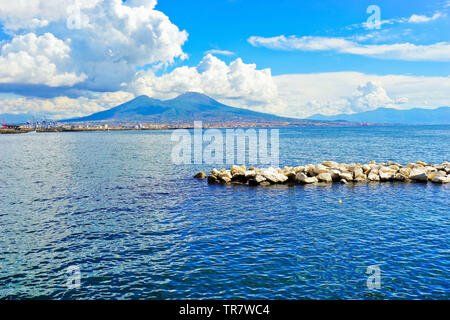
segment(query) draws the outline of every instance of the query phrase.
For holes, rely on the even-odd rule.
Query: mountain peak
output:
[[[198,92],[186,92],[173,99],[174,101],[191,102],[192,102],[200,104],[204,104],[208,105],[215,104],[219,104],[217,101],[206,95]]]
[[[179,95],[178,98],[183,97],[204,97],[209,98],[208,96],[199,92],[192,91],[188,91],[184,93]]]
[[[132,101],[145,101],[152,100],[152,98],[151,98],[146,95],[141,95],[139,96],[138,96],[131,100]]]

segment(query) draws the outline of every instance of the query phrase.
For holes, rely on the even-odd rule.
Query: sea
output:
[[[171,154],[175,144],[170,130],[39,133],[0,135],[0,299],[450,299],[450,185],[411,183],[366,183],[351,185],[279,185],[264,187],[209,185],[206,181],[192,178],[196,172],[230,166],[222,164],[174,164]],[[325,161],[357,163],[396,161],[403,164],[420,160],[429,163],[450,162],[450,126],[428,126],[309,127],[279,128],[279,166],[294,166]]]

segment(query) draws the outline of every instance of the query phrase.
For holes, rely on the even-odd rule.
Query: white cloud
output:
[[[63,96],[50,99],[27,98],[23,97],[15,98],[0,98],[0,113],[41,115],[50,114],[52,119],[57,119],[83,116],[108,109],[128,101],[135,97],[132,93],[119,91],[117,92],[96,93],[90,97],[82,97],[75,99]]]
[[[331,72],[329,73],[297,74],[275,76],[274,80],[277,85],[279,98],[283,100],[287,106],[285,114],[292,116],[305,117],[318,113],[329,115],[344,113],[350,113],[371,110],[380,107],[386,107],[402,109],[407,109],[415,107],[435,108],[441,106],[448,106],[450,99],[450,77],[436,77],[389,75],[382,76],[366,74],[357,72]]]
[[[7,46],[26,34],[35,34],[38,39],[44,36],[51,35],[66,46],[64,51],[71,60],[71,70],[66,70],[67,65],[59,71],[60,64],[47,54],[47,61],[42,62],[57,74],[66,72],[79,75],[84,74],[88,77],[82,85],[84,89],[103,91],[121,90],[121,84],[132,80],[138,67],[159,63],[166,64],[173,63],[175,58],[183,59],[187,57],[181,48],[188,36],[186,31],[181,31],[162,12],[155,10],[156,0],[133,0],[124,3],[120,0],[87,0],[69,1],[43,0],[27,1],[23,0],[13,1],[0,0],[0,22],[6,31],[12,35],[13,39],[2,46]],[[8,69],[3,71],[3,79],[13,82],[23,81],[22,73],[16,74]],[[56,85],[70,85],[79,81],[68,81],[54,80]],[[32,83],[49,84],[46,80],[36,76]]]
[[[31,30],[47,26],[53,22],[63,20],[65,21],[70,13],[70,9],[75,7],[74,4],[81,10],[93,8],[103,0],[44,0],[17,0],[13,1],[7,0],[0,0],[0,20],[7,32],[9,30],[15,31],[22,30]]]
[[[365,84],[358,86],[356,94],[348,98],[349,105],[351,112],[361,112],[365,111],[374,110],[380,107],[387,107],[394,108],[398,105],[408,102],[408,98],[404,97],[395,100],[388,96],[386,90],[382,87],[380,83],[372,81],[365,82]]]
[[[235,53],[231,51],[226,50],[212,49],[205,52],[205,55],[211,54],[212,55],[221,55],[230,56],[235,55]]]
[[[419,15],[413,14],[408,20],[408,22],[413,23],[423,23],[436,20],[440,18],[445,16],[444,14],[437,12],[436,13],[429,17],[424,15]]]
[[[446,42],[441,42],[428,45],[417,45],[410,43],[382,44],[362,44],[343,38],[321,37],[305,36],[300,38],[295,36],[286,37],[280,36],[268,38],[253,36],[248,39],[248,42],[255,47],[264,47],[275,50],[289,50],[312,51],[335,51],[341,53],[368,56],[373,58],[399,60],[418,61],[450,61],[450,43]]]
[[[137,95],[145,94],[154,97],[162,99],[172,98],[187,91],[192,91],[201,92],[232,106],[242,107],[260,111],[275,113],[283,113],[284,104],[279,100],[278,95],[277,88],[272,78],[270,69],[257,70],[255,64],[246,64],[239,58],[232,62],[228,65],[219,59],[209,54],[203,58],[197,67],[181,67],[177,68],[171,72],[158,77],[154,74],[152,70],[142,71],[137,74],[136,79],[131,86]]]
[[[38,37],[32,33],[16,37],[10,42],[6,44],[1,48],[0,59],[0,83],[15,83],[38,84],[44,84],[50,86],[71,86],[84,80],[88,77],[84,73],[78,74],[70,71],[70,66],[71,62],[70,55],[71,50],[68,44],[48,33]]]

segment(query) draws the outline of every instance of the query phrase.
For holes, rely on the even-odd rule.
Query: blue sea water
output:
[[[191,178],[199,170],[210,172],[212,165],[174,165],[171,160],[171,131],[128,131],[4,135],[0,136],[0,299],[38,298],[51,299],[313,299],[450,299],[450,244],[449,185],[395,183],[316,186],[283,186],[260,187],[211,185]],[[323,128],[280,128],[280,165],[297,165],[332,160],[340,162],[396,161],[401,163],[421,161],[436,163],[450,160],[450,126]],[[369,290],[366,285],[368,266],[379,266],[381,274],[381,289]],[[79,267],[81,278],[79,289],[68,289],[66,269],[71,266]]]

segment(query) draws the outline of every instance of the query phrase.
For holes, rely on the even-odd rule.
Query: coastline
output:
[[[0,134],[19,134],[35,132],[40,133],[69,132],[83,132],[106,131],[135,131],[158,130],[190,129],[194,129],[194,123],[182,123],[180,124],[151,124],[140,127],[126,126],[116,126],[100,125],[94,124],[93,127],[88,127],[91,125],[79,126],[64,126],[53,128],[33,128],[21,127],[18,129],[10,129],[0,128]],[[311,122],[300,122],[296,123],[282,122],[253,123],[249,122],[233,123],[234,122],[212,123],[204,123],[202,128],[219,129],[246,128],[271,128],[308,127],[351,127],[384,126],[391,126],[391,124],[369,123],[362,123],[335,121],[327,123],[323,122]]]

